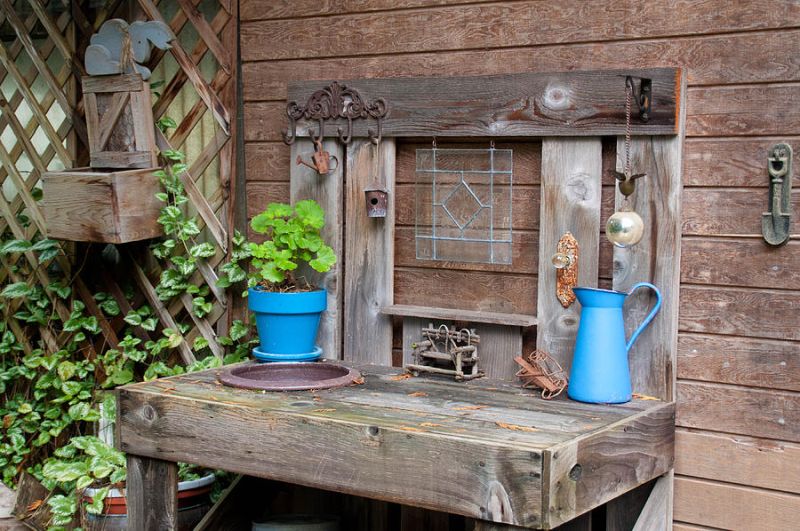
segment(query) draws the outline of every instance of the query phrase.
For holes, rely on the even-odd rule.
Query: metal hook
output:
[[[347,118],[348,122],[347,131],[347,135],[344,135],[342,127],[338,127],[337,131],[339,136],[339,140],[344,144],[349,144],[352,138],[353,134],[353,128],[352,119],[349,115]]]
[[[632,76],[626,76],[626,86],[629,87],[639,110],[640,118],[643,122],[647,122],[649,120],[652,104],[652,80],[647,78],[638,78],[640,82],[638,90]]]
[[[368,129],[368,135],[371,142],[376,145],[380,144],[382,137],[382,119],[377,117],[377,135],[372,128]]]
[[[291,145],[295,142],[296,138],[296,123],[294,119],[289,115],[289,126],[285,132],[282,132],[283,140],[286,145]]]
[[[319,136],[314,135],[313,131],[309,128],[309,133],[310,137],[314,143],[321,143],[324,138],[324,119],[320,117],[318,121],[319,125]]]

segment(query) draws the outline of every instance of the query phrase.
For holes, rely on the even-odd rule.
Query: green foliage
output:
[[[286,285],[295,286],[293,271],[302,263],[306,263],[315,270],[323,273],[329,271],[336,262],[336,257],[332,248],[326,245],[321,235],[321,230],[324,225],[324,211],[314,200],[304,200],[298,202],[293,206],[281,203],[270,203],[265,211],[255,216],[251,222],[251,227],[255,232],[266,235],[268,239],[262,243],[250,243],[248,247],[254,272],[250,276],[249,283],[251,287],[259,284],[265,287]]]
[[[7,227],[0,235],[0,255],[9,266],[0,286],[0,395],[0,473],[5,484],[14,486],[22,470],[31,473],[53,492],[47,502],[53,515],[51,530],[68,527],[82,504],[87,513],[99,513],[109,487],[125,480],[125,456],[92,435],[102,417],[114,419],[114,395],[105,391],[121,385],[210,368],[244,360],[250,351],[249,326],[236,320],[228,335],[215,338],[225,355],[221,358],[213,355],[209,340],[199,334],[190,345],[199,361],[185,367],[179,364],[175,349],[183,347],[186,335],[195,318],[202,318],[214,311],[212,291],[197,270],[208,267],[204,262],[219,256],[217,246],[202,240],[199,221],[188,212],[183,180],[187,166],[180,151],[164,151],[165,168],[157,173],[164,189],[157,196],[164,204],[159,219],[167,236],[150,247],[163,271],[154,290],[167,307],[179,299],[192,301],[189,309],[194,315],[181,316],[173,329],[163,326],[153,309],[136,297],[133,285],[121,285],[121,292],[110,293],[88,286],[92,297],[86,301],[86,292],[72,288],[75,278],[63,269],[67,264],[60,242],[35,236],[30,240],[16,238]],[[231,284],[243,280],[244,272],[238,262],[248,256],[245,239],[236,232],[231,261],[220,268],[221,278]],[[98,488],[92,500],[84,503],[78,493],[87,487]],[[118,342],[112,345],[103,332],[104,327],[114,329]],[[176,125],[172,119],[164,118],[158,121],[163,130]],[[17,219],[24,228],[31,223],[22,213]],[[183,474],[197,474],[182,466]],[[38,283],[47,278],[47,286]],[[91,274],[83,280],[92,282]]]

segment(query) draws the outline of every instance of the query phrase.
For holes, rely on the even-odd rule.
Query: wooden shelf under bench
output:
[[[561,397],[548,402],[508,381],[483,379],[462,383],[431,377],[404,378],[402,368],[362,366],[363,384],[331,390],[265,393],[222,386],[217,381],[217,369],[122,387],[119,393],[118,415],[120,448],[129,454],[128,496],[135,502],[170,504],[174,462],[181,461],[251,475],[525,527],[549,529],[567,521],[667,472],[673,465],[674,403],[637,399],[623,405],[588,405]]]

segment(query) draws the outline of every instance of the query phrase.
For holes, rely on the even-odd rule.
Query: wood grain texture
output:
[[[390,305],[381,309],[382,314],[405,317],[419,317],[424,319],[445,320],[461,320],[473,323],[495,324],[509,326],[531,327],[536,325],[537,319],[533,316],[518,314],[510,314],[480,311],[455,310],[423,306],[399,305]]]
[[[248,220],[265,209],[270,202],[288,202],[290,199],[290,186],[288,181],[278,183],[252,182],[247,184],[247,216]],[[247,235],[250,238],[255,238],[255,233]]]
[[[395,291],[394,299],[396,304],[434,307],[516,314],[536,315],[536,277],[525,275],[508,274],[501,277],[490,272],[428,269],[424,270],[425,274],[420,276],[421,269],[396,267],[394,275]],[[469,289],[462,288],[469,285]]]
[[[608,134],[621,134],[625,130],[624,93],[625,75],[652,79],[653,108],[648,122],[635,120],[631,128],[634,135],[671,135],[676,133],[677,100],[681,73],[677,68],[616,71],[592,71],[539,74],[519,74],[498,76],[398,78],[345,80],[339,83],[358,90],[367,101],[384,97],[390,109],[383,123],[383,135],[395,137],[431,136],[452,137],[588,136]],[[329,85],[326,81],[292,82],[286,99],[304,105],[313,93]],[[355,136],[366,137],[368,127],[375,127],[370,119],[352,122]],[[318,124],[302,121],[297,126],[297,135],[308,136],[310,127],[316,132]],[[337,128],[346,124],[328,120],[325,126],[326,136],[336,136]]]
[[[721,433],[707,433],[693,430],[679,429],[676,433],[676,453],[675,470],[676,474],[781,491],[800,494],[800,445],[787,442]]]
[[[760,215],[768,207],[768,187],[764,185],[756,189],[720,189],[688,188],[684,190],[682,202],[683,208],[683,217],[682,230],[684,235],[703,236],[745,236],[761,239]],[[792,194],[792,207],[794,212],[800,211],[800,194]],[[795,226],[793,225],[791,240],[797,240],[800,236]]]
[[[684,522],[722,529],[744,530],[767,529],[777,531],[790,531],[797,528],[797,523],[800,519],[800,496],[682,477],[677,477],[675,481],[675,519]]]
[[[789,242],[782,248],[771,247],[760,239],[722,239],[705,237],[705,238],[685,238],[682,243],[681,282],[689,284],[704,284],[760,288],[800,288],[800,238]]]
[[[391,365],[392,325],[391,318],[381,312],[381,308],[393,303],[394,223],[394,194],[395,144],[392,139],[386,139],[378,147],[368,140],[356,140],[347,147],[345,207],[346,226],[344,277],[344,336],[343,359],[355,363],[369,363]],[[371,218],[367,216],[364,189],[376,183],[388,192],[386,218]]]
[[[686,428],[700,428],[715,431],[796,442],[800,442],[800,398],[797,393],[747,388],[719,384],[679,381],[677,388],[677,425]]]
[[[764,188],[766,169],[765,161],[771,147],[780,142],[787,142],[793,145],[800,145],[796,136],[781,136],[779,137],[753,138],[740,138],[734,137],[721,139],[711,138],[691,138],[686,141],[684,147],[684,159],[683,182],[685,186],[706,186]]]
[[[636,139],[630,146],[631,173],[646,173],[645,182],[639,181],[636,191],[628,200],[630,207],[641,216],[645,224],[644,234],[639,244],[626,248],[614,248],[613,289],[628,292],[637,282],[650,282],[661,291],[663,303],[659,313],[643,332],[629,351],[629,358],[632,388],[637,392],[669,400],[674,398],[675,358],[677,348],[681,246],[681,177],[684,115],[679,124],[681,133],[675,138]],[[627,302],[626,333],[631,334],[647,316],[655,301],[652,290],[640,289]],[[625,138],[617,138],[617,171],[625,172]],[[626,200],[618,190],[615,199],[618,210],[622,208]],[[659,258],[669,256],[668,261]]]
[[[338,261],[328,273],[320,274],[306,267],[301,272],[313,283],[326,290],[328,294],[327,308],[321,319],[317,343],[323,350],[323,357],[330,359],[341,359],[342,352],[343,270],[343,259],[344,241],[342,211],[343,199],[344,151],[337,141],[330,140],[323,143],[323,147],[340,161],[339,166],[327,176],[321,176],[308,167],[291,163],[290,194],[292,204],[304,199],[315,199],[325,211],[325,225],[322,231],[323,238],[336,254]],[[290,160],[295,161],[298,155],[306,155],[315,151],[311,140],[299,139],[292,147]]]
[[[363,57],[327,57],[323,59],[301,59],[272,62],[245,62],[242,67],[245,82],[244,97],[246,101],[285,100],[288,81],[343,77],[348,78],[417,76],[435,72],[439,75],[483,75],[526,72],[557,72],[568,67],[578,70],[634,68],[654,64],[684,68],[690,85],[712,85],[796,81],[800,76],[800,63],[790,55],[783,54],[786,40],[800,39],[800,30],[735,33],[707,36],[690,35],[679,39],[671,38],[602,42],[584,44],[568,43],[550,47],[465,50],[446,52],[420,52],[394,55],[389,62],[383,56]],[[533,52],[537,61],[529,60]]]
[[[753,5],[714,0],[695,5],[672,0],[652,5],[627,5],[609,14],[606,0],[570,0],[555,6],[534,1],[436,8],[385,13],[380,16],[364,13],[326,17],[319,32],[306,32],[304,26],[287,24],[282,21],[263,21],[242,24],[242,48],[244,61],[422,51],[441,51],[471,48],[513,47],[575,42],[709,33],[711,29],[715,31],[787,27],[800,19],[800,10],[790,0],[771,0],[760,8]],[[380,40],[379,35],[394,35],[390,40]],[[765,10],[777,10],[772,16],[765,15]],[[673,16],[679,10],[681,17]],[[322,24],[321,20],[309,22]]]
[[[249,142],[244,146],[245,162],[247,170],[247,178],[248,184],[257,181],[283,182],[287,181],[290,169],[290,148],[281,142]]]
[[[81,168],[43,174],[43,193],[42,208],[47,224],[48,237],[76,241],[90,241],[114,243],[122,243],[156,237],[164,233],[157,221],[162,204],[154,196],[161,189],[158,180],[153,174],[153,169],[103,171]]]
[[[795,291],[773,290],[757,290],[734,288],[685,286],[681,288],[681,302],[679,326],[681,331],[732,335],[799,341],[800,337],[800,329],[797,325],[797,309],[800,305],[800,293]],[[753,309],[768,309],[766,314]]]
[[[178,530],[177,469],[177,463],[133,455],[129,453],[127,457],[127,470],[126,497],[129,523],[130,529],[136,529],[158,531],[174,531]]]
[[[567,521],[598,505],[606,502],[668,471],[673,465],[674,427],[675,412],[673,404],[664,404],[655,409],[632,418],[595,437],[587,437],[562,444],[559,448],[547,450],[544,457],[544,479],[545,499],[549,500],[549,519],[546,524],[552,527]]]
[[[473,0],[329,0],[323,3],[316,0],[295,0],[291,2],[276,2],[272,0],[243,0],[242,5],[242,20],[246,21],[328,15],[340,15],[346,13],[358,13],[437,6],[442,5],[451,5],[476,2]]]
[[[678,339],[678,350],[677,373],[678,378],[740,385],[776,390],[800,391],[800,344],[791,341],[771,340],[703,334],[681,333]]]
[[[672,519],[670,510],[673,484],[673,477],[669,474],[658,479],[655,484],[639,517],[636,521],[632,531],[669,531],[672,527]]]
[[[687,136],[729,136],[778,135],[797,131],[800,127],[800,110],[795,106],[776,105],[775,102],[794,101],[800,97],[800,85],[796,84],[778,85],[759,86],[691,88],[688,95],[686,132]]]
[[[550,461],[557,461],[568,447],[586,465],[584,478],[627,486],[633,477],[644,478],[671,458],[671,435],[662,431],[665,426],[672,431],[672,405],[638,400],[620,407],[579,404],[564,399],[546,403],[518,393],[520,389],[503,381],[479,380],[465,384],[430,378],[397,379],[398,369],[359,366],[365,376],[365,384],[322,392],[258,393],[216,385],[216,370],[127,387],[121,391],[119,402],[120,446],[130,454],[185,461],[341,492],[358,494],[482,519],[539,528],[550,518],[542,506],[543,452],[551,452]],[[249,448],[255,443],[281,450],[272,452],[230,452],[229,448]],[[578,507],[594,502],[578,491]],[[611,463],[606,469],[596,461],[601,455]],[[547,476],[557,484],[559,478]]]
[[[568,373],[572,358],[572,352],[579,321],[579,304],[574,304],[568,308],[562,308],[556,293],[556,271],[551,262],[551,257],[556,251],[558,240],[567,232],[571,232],[579,244],[578,285],[591,287],[597,285],[599,248],[602,161],[602,146],[599,138],[582,139],[544,139],[542,147],[542,172],[539,245],[537,308],[538,327],[536,348],[547,351]]]

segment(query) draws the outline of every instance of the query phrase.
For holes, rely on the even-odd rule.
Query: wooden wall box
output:
[[[161,226],[157,221],[162,204],[154,195],[160,191],[159,180],[152,174],[157,168],[109,171],[94,170],[90,168],[76,169],[44,173],[43,178],[43,209],[49,238],[79,241],[123,243],[156,237],[163,234]]]
[[[122,74],[118,75],[84,77],[82,81],[90,155],[90,165],[94,168],[150,168],[157,165],[157,155],[150,89],[148,83],[138,74]]]

